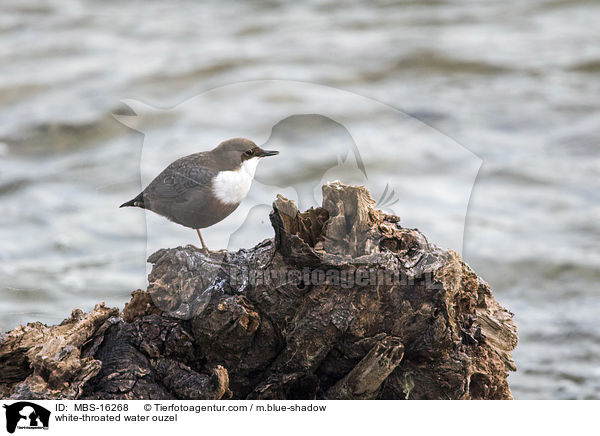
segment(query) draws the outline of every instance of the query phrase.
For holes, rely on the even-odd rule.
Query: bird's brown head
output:
[[[260,158],[277,155],[280,152],[274,151],[264,150],[249,139],[243,138],[233,138],[220,143],[212,152],[216,160],[231,165],[233,169],[240,166],[245,161],[255,158]]]

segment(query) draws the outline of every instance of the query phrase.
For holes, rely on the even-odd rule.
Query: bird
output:
[[[222,142],[210,151],[195,153],[175,160],[153,179],[141,193],[131,200],[124,203],[119,207],[138,207],[152,211],[176,223],[189,228],[195,229],[200,239],[203,253],[209,252],[200,230],[211,226],[221,221],[235,211],[249,191],[259,161],[264,157],[278,155],[278,151],[264,150],[248,138],[233,138]]]

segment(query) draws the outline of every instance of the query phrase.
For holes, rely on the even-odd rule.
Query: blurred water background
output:
[[[292,115],[300,100],[317,101],[309,92],[274,94],[219,92],[181,112],[147,109],[154,107],[171,108],[208,90],[250,80],[278,79],[322,84],[382,102],[407,114],[404,126],[416,119],[426,124],[411,138],[426,150],[413,160],[401,160],[403,148],[381,129],[372,129],[368,150],[361,149],[371,182],[383,187],[396,173],[401,180],[395,194],[401,201],[393,208],[409,226],[419,227],[440,245],[462,251],[464,259],[490,283],[499,302],[514,312],[521,342],[513,354],[519,370],[508,378],[516,399],[600,398],[600,43],[600,3],[586,0],[341,2],[337,1],[288,2],[262,1],[245,3],[70,0],[3,0],[0,17],[0,326],[5,331],[27,321],[60,322],[76,306],[88,311],[99,300],[121,308],[133,289],[146,287],[146,218],[142,211],[117,209],[117,205],[135,196],[144,182],[184,149],[207,149],[229,136],[251,136],[259,142],[278,142],[251,116],[241,119],[235,114],[268,114],[283,106]],[[334,141],[347,135],[334,122],[304,119],[291,127],[314,133],[298,149],[280,139],[281,157],[258,168],[257,179],[270,189],[251,191],[253,208],[237,241],[229,241],[230,227],[207,230],[214,247],[255,243],[268,228],[268,205],[277,191],[300,199],[317,186],[324,172],[323,161],[336,158]],[[142,135],[116,120],[112,113],[129,114],[124,98],[145,101]],[[443,237],[464,221],[465,192],[443,180],[471,183],[478,170],[464,230],[464,246]],[[168,223],[158,240],[165,247],[197,242],[193,232]],[[333,108],[367,132],[371,118],[350,105]],[[147,138],[162,152],[160,162],[142,151]],[[424,201],[422,192],[408,187],[419,182],[440,201]],[[466,150],[470,158],[452,159]],[[301,166],[292,157],[303,156]]]

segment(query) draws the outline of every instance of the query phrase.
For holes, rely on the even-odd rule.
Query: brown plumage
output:
[[[208,227],[219,222],[231,214],[239,205],[247,192],[228,198],[227,183],[234,182],[241,177],[235,175],[244,170],[243,163],[249,163],[252,159],[279,154],[275,151],[265,151],[249,139],[235,138],[223,142],[211,151],[192,154],[178,159],[165,168],[140,194],[130,201],[123,203],[120,207],[134,206],[150,210],[186,227],[196,229],[204,249],[207,250],[199,229]],[[251,180],[254,174],[252,168],[252,174],[241,174],[242,181]],[[215,178],[220,181],[221,185],[215,185]],[[214,190],[220,187],[224,192]],[[254,169],[257,162],[252,161]],[[235,185],[232,189],[235,194]]]

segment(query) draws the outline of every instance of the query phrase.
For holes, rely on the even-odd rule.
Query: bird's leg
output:
[[[202,251],[206,254],[208,254],[209,251],[201,234],[200,229],[196,229],[198,235],[200,239],[202,246]]]

